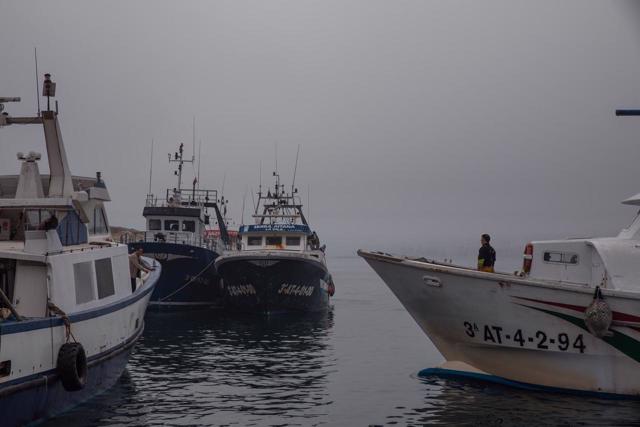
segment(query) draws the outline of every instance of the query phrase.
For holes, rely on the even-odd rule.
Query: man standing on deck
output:
[[[139,248],[129,255],[129,263],[130,273],[132,292],[135,292],[137,283],[137,278],[140,271],[150,272],[154,268],[147,268],[144,264],[140,257],[142,256],[143,252],[143,248]]]
[[[478,270],[486,272],[494,272],[494,268],[496,257],[496,252],[490,244],[490,236],[487,234],[483,234],[481,237],[481,242],[482,246],[479,250],[478,259]]]

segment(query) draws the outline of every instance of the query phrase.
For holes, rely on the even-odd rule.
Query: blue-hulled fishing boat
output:
[[[178,187],[171,189],[167,189],[162,199],[148,193],[143,213],[146,223],[146,229],[139,241],[128,243],[131,250],[142,249],[145,255],[154,259],[162,265],[163,272],[152,296],[150,304],[152,308],[184,308],[220,306],[222,291],[214,264],[215,260],[228,244],[229,239],[224,220],[218,205],[226,202],[218,199],[217,190],[208,190],[199,188],[195,177],[192,188],[182,188],[183,164],[195,161],[194,157],[184,160],[184,145],[180,144],[178,151],[169,157],[170,163],[177,163],[175,174],[178,179]],[[211,229],[210,208],[216,216],[219,232],[214,234]]]

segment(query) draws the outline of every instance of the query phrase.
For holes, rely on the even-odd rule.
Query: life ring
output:
[[[533,245],[532,243],[528,243],[525,247],[523,258],[523,265],[522,270],[525,275],[529,274],[531,270],[533,259]]]
[[[66,343],[61,346],[58,354],[57,365],[57,372],[65,390],[70,391],[77,391],[84,388],[86,384],[88,372],[86,353],[82,345],[77,343]]]

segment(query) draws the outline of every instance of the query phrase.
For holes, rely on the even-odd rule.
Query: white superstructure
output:
[[[20,424],[47,417],[84,399],[113,384],[124,368],[131,347],[143,330],[143,319],[150,294],[159,273],[155,271],[143,281],[138,280],[134,290],[130,278],[127,246],[112,242],[104,203],[110,200],[106,186],[99,173],[93,178],[72,177],[65,152],[57,111],[47,110],[34,117],[13,117],[5,113],[0,116],[0,125],[34,124],[43,126],[50,176],[39,174],[40,153],[17,154],[21,164],[20,175],[0,175],[0,308],[0,411],[3,415],[2,425]],[[54,96],[55,86],[47,74],[44,95]]]

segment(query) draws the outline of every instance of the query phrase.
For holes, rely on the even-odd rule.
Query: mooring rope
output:
[[[49,301],[48,306],[49,310],[54,314],[61,316],[63,323],[65,327],[66,342],[68,343],[71,337],[76,344],[77,341],[71,330],[71,322],[67,314],[63,310],[56,306],[53,302]]]
[[[173,292],[159,300],[161,302],[163,302],[185,288],[193,282],[199,277],[215,262],[215,257],[211,262],[206,265],[196,276],[194,276],[182,286]]]

